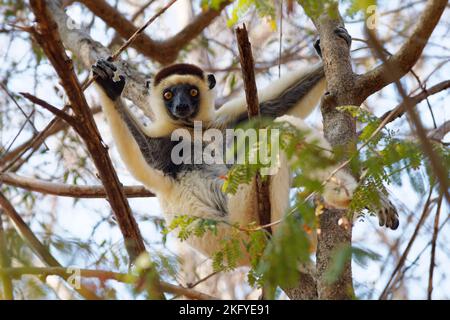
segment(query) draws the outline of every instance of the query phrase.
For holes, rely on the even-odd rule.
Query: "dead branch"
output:
[[[260,114],[258,97],[254,69],[254,62],[250,43],[248,37],[248,33],[245,24],[241,27],[236,28],[236,35],[240,57],[240,61],[247,104],[249,118],[258,117]],[[269,179],[263,180],[259,173],[258,173],[255,178],[259,223],[262,225],[266,225],[270,223],[271,219],[270,193],[269,190]],[[271,228],[267,226],[266,230],[271,234]]]
[[[0,171],[5,171],[4,167],[9,163],[14,163],[16,159],[21,158],[30,148],[34,153],[41,146],[48,137],[69,128],[69,125],[59,118],[55,116],[44,129],[35,136],[29,139],[7,153],[0,158]],[[92,114],[95,115],[101,111],[101,106],[96,106],[92,108]]]
[[[442,201],[443,200],[442,195],[442,193],[439,197],[434,222],[433,233],[431,243],[431,255],[430,259],[429,276],[428,284],[427,295],[428,300],[432,300],[433,284],[433,279],[435,263],[435,256],[437,239],[439,231],[439,223]]]
[[[381,300],[385,300],[392,289],[393,285],[395,282],[395,277],[400,269],[404,264],[411,248],[417,236],[420,229],[424,223],[431,209],[431,204],[435,201],[430,199],[434,190],[431,187],[421,215],[414,231],[405,249],[389,279],[384,289],[379,298]]]

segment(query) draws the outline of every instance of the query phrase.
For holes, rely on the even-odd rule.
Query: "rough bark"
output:
[[[356,105],[354,88],[355,78],[352,68],[348,45],[344,40],[336,36],[335,29],[343,24],[336,6],[335,13],[336,19],[324,14],[314,21],[318,30],[321,41],[321,45],[328,90],[322,101],[321,108],[323,119],[324,135],[333,147],[345,147],[349,152],[354,151],[356,137],[356,130],[355,121],[349,113],[338,111],[335,107],[346,105]],[[325,271],[329,269],[333,255],[340,247],[351,246],[352,225],[345,228],[337,224],[340,218],[346,215],[346,211],[326,209],[321,215],[319,223],[320,229],[316,253],[317,285],[319,299],[352,299],[354,295],[353,288],[351,264],[350,260],[344,267],[342,273],[336,282],[330,284],[325,278]]]

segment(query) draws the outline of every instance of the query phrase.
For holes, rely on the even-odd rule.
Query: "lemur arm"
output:
[[[281,78],[273,82],[267,87],[258,91],[258,96],[260,104],[260,111],[262,116],[274,118],[285,114],[289,114],[303,118],[307,117],[318,103],[325,89],[325,80],[322,62],[317,65],[293,72],[285,75]],[[224,124],[233,124],[247,119],[247,109],[245,96],[242,96],[226,103],[216,111],[216,117],[217,121]]]
[[[262,90],[258,90],[258,96],[260,104],[260,111],[263,116],[274,118],[287,114],[302,118],[306,118],[312,111],[318,103],[325,90],[326,84],[322,62],[317,65],[286,74],[279,79],[273,82]],[[247,118],[247,110],[245,96],[241,97],[226,103],[216,112],[217,119],[223,126],[229,126],[244,120]],[[344,27],[339,27],[334,30],[335,35],[343,39],[347,43],[350,49],[352,38]],[[319,39],[313,44],[319,56],[322,57],[322,52]]]
[[[162,169],[167,162],[161,157],[165,155],[161,150],[165,150],[167,146],[167,141],[163,138],[150,138],[144,133],[142,125],[138,122],[125,105],[121,99],[120,96],[125,84],[125,78],[121,75],[119,80],[115,81],[114,76],[116,68],[113,64],[105,60],[99,60],[92,68],[95,79],[96,85],[100,94],[102,106],[111,130],[112,135],[118,149],[120,155],[123,161],[132,175],[155,193],[162,192],[166,192],[171,185],[171,179],[163,174]]]

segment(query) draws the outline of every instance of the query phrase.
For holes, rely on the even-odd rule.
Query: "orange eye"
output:
[[[193,89],[190,90],[190,94],[192,97],[196,97],[198,94],[198,90],[193,88]]]
[[[172,99],[173,95],[171,91],[165,91],[163,95],[164,99],[168,100]]]

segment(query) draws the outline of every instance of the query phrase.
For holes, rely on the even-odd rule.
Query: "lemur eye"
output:
[[[163,95],[164,99],[168,100],[172,99],[173,95],[171,91],[165,91]]]
[[[194,88],[193,87],[190,91],[190,95],[193,97],[197,96],[198,94],[198,90]]]

